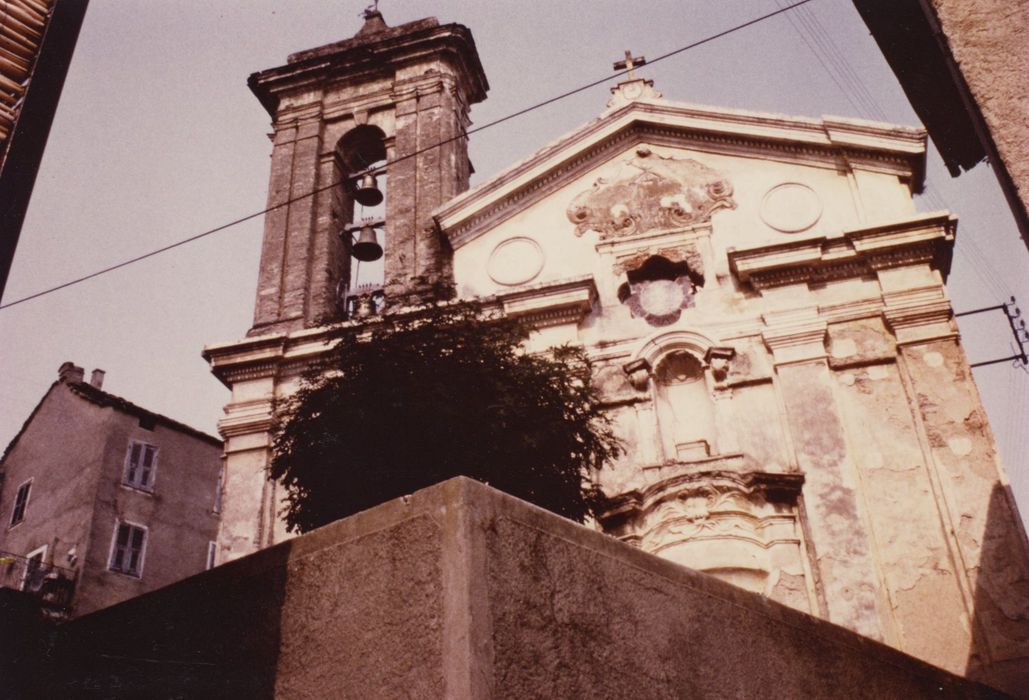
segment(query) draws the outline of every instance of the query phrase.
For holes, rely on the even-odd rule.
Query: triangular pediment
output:
[[[486,182],[454,198],[434,213],[436,223],[456,250],[582,176],[639,145],[667,146],[711,153],[780,160],[784,162],[835,168],[842,159],[851,167],[892,174],[908,182],[913,191],[920,191],[924,171],[925,133],[922,129],[831,117],[815,119],[705,107],[649,98],[621,105],[555,141]],[[668,163],[670,168],[690,169],[698,176],[698,166]]]

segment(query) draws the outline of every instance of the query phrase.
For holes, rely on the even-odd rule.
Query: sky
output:
[[[92,0],[81,31],[3,298],[5,304],[264,209],[271,148],[269,117],[245,85],[249,73],[284,64],[288,54],[350,37],[361,27],[364,3],[330,0]],[[0,310],[0,446],[10,442],[65,362],[106,370],[105,390],[213,434],[229,393],[210,373],[200,353],[205,345],[242,339],[252,320],[262,226],[261,217],[76,286]],[[487,100],[471,109],[474,128],[608,75],[627,49],[652,59],[787,5],[787,0],[515,1],[382,0],[379,8],[390,26],[432,15],[471,28],[491,88]],[[640,69],[669,100],[812,117],[835,114],[918,126],[918,119],[849,0],[813,0],[802,7]],[[930,151],[926,193],[916,199],[920,211],[950,210],[959,216],[956,252],[948,288],[956,312],[999,304],[1014,294],[1029,311],[1029,258],[989,165],[983,163],[955,180]],[[609,91],[602,85],[473,135],[469,146],[478,184],[603,111]],[[1029,373],[1004,363],[974,370],[976,379],[1024,518],[1029,510]],[[1012,339],[1002,313],[961,318],[965,348],[972,362],[1010,355]]]

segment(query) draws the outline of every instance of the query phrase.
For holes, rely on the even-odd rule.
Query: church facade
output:
[[[324,319],[341,308],[356,327],[382,312],[433,300],[443,287],[528,319],[536,328],[533,350],[571,342],[586,347],[626,453],[595,475],[611,503],[596,527],[623,541],[878,640],[956,673],[1015,689],[1029,683],[1029,550],[965,356],[945,288],[958,221],[950,213],[919,214],[911,197],[923,187],[926,142],[923,130],[838,118],[811,119],[712,108],[669,101],[630,70],[599,117],[470,191],[465,131],[470,106],[484,98],[488,86],[467,28],[424,20],[390,29],[374,11],[354,38],[292,56],[285,66],[255,74],[249,83],[274,120],[272,174],[254,324],[246,339],[205,349],[214,372],[233,392],[220,428],[227,445],[219,559],[235,559],[288,537],[277,514],[282,494],[266,477],[272,402],[295,388],[299,373],[325,351]],[[386,174],[384,286],[348,290],[357,177]]]

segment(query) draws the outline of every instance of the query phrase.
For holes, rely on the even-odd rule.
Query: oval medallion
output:
[[[503,241],[496,246],[490,256],[487,265],[487,271],[491,279],[500,285],[511,286],[523,284],[530,281],[537,276],[543,267],[544,257],[542,249],[535,240],[525,237],[514,237]]]
[[[785,233],[795,233],[811,228],[819,219],[822,212],[822,204],[818,195],[807,185],[794,182],[787,182],[775,186],[766,193],[761,204],[760,215],[763,221],[772,228]]]

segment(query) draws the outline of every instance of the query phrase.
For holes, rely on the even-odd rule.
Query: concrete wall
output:
[[[726,697],[983,698],[1002,696],[846,630],[651,555],[465,479],[455,479],[370,510],[151,594],[61,626],[45,691],[49,696],[102,697],[175,696],[205,697],[472,698],[722,698]]]

